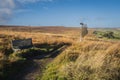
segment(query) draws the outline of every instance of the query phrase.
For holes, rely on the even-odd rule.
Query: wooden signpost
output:
[[[22,39],[16,40],[12,40],[11,44],[12,46],[12,48],[15,52],[19,50],[26,49],[33,47],[32,40],[32,38],[28,38],[30,39]]]
[[[80,36],[80,40],[81,42],[83,38],[88,34],[87,25],[83,23],[80,23],[81,27],[81,32]]]

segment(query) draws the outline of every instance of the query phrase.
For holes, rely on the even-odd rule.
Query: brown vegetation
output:
[[[54,61],[47,66],[45,71],[43,73],[42,80],[51,80],[49,79],[56,80],[118,80],[120,79],[119,74],[120,76],[120,64],[119,66],[120,60],[120,50],[119,45],[120,47],[120,41],[118,40],[101,39],[97,37],[94,35],[93,34],[94,29],[89,29],[88,34],[84,37],[84,41],[83,42],[79,42],[80,35],[80,31],[79,28],[75,28],[55,27],[50,27],[52,28],[47,27],[43,28],[45,27],[37,28],[39,27],[18,27],[20,28],[12,27],[0,27],[0,63],[0,77],[4,75],[5,78],[8,75],[5,75],[5,71],[3,71],[6,67],[4,66],[8,65],[14,67],[17,63],[17,66],[21,65],[21,61],[25,61],[25,57],[22,58],[21,55],[29,55],[29,53],[45,53],[46,51],[48,52],[51,47],[55,49],[58,49],[58,46],[60,46],[64,44],[71,44],[71,46],[69,47],[58,56],[54,59]],[[11,49],[11,40],[16,39],[22,39],[25,38],[32,38],[34,46],[36,46],[40,49],[32,49],[24,51],[20,53],[13,53]],[[8,68],[8,70],[13,70],[13,74],[15,72],[13,68]],[[41,76],[38,76],[37,79],[40,80],[41,80]],[[43,46],[44,44],[44,47],[40,47]],[[12,62],[12,66],[11,64]]]

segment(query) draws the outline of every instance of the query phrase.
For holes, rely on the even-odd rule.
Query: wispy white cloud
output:
[[[0,0],[0,24],[8,21],[9,20],[11,19],[9,18],[13,18],[11,16],[15,13],[30,11],[28,10],[19,8],[21,9],[16,8],[18,9],[15,8],[17,7],[16,3],[18,3],[24,5],[28,3],[32,3],[41,2],[51,2],[54,0]]]
[[[8,21],[12,15],[13,9],[15,8],[15,4],[14,0],[0,0],[0,23],[2,23]]]
[[[29,3],[42,2],[52,2],[54,0],[15,0],[21,3]]]
[[[32,10],[28,9],[18,9],[13,11],[15,12],[13,13],[18,13],[29,12]]]
[[[0,0],[0,8],[14,8],[15,7],[15,3],[14,0]]]
[[[5,8],[1,8],[0,10],[0,14],[5,14],[3,13],[10,15],[12,11],[10,10],[12,9]]]
[[[48,8],[49,7],[45,7],[44,5],[43,9],[47,10]]]

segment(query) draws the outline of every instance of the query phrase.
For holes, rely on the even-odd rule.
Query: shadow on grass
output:
[[[27,60],[25,60],[17,61],[13,63],[5,69],[4,73],[7,73],[7,76],[6,74],[4,80],[28,80],[30,79],[26,79],[26,77],[28,74],[32,75],[27,77],[35,78],[34,77],[33,75],[35,71],[39,71],[42,75],[42,72],[41,71],[45,68],[45,64],[48,63],[49,63],[49,59],[54,58],[57,56],[69,46],[72,44],[67,43],[63,43],[59,44],[55,43],[54,44],[50,44],[44,43],[46,44],[37,44],[33,45],[36,47],[34,49],[26,50],[28,51],[23,51],[21,56]],[[41,60],[46,60],[44,59],[48,59],[47,63],[46,61],[40,62],[38,61]],[[37,60],[38,62],[34,61]],[[32,80],[34,80],[33,78]]]
[[[49,58],[53,58],[60,54],[63,50],[67,48],[67,46],[68,46],[72,45],[68,43],[54,44],[51,45],[46,43],[44,44],[42,44],[38,45],[40,44],[35,45],[36,47],[43,48],[43,50],[44,50],[47,51],[43,54],[39,56],[35,56],[34,59],[42,59]],[[45,49],[46,49],[47,50],[45,50]]]

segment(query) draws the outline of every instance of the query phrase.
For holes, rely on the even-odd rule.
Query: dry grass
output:
[[[89,34],[85,37],[83,42],[79,42],[79,30],[66,30],[66,31],[61,30],[61,32],[63,31],[63,33],[59,34],[61,33],[54,34],[55,33],[45,33],[37,31],[37,32],[34,31],[30,32],[14,31],[2,30],[0,33],[0,34],[5,35],[11,36],[9,40],[15,39],[18,38],[32,38],[33,40],[33,44],[42,44],[46,43],[51,45],[52,44],[71,43],[73,44],[58,56],[55,59],[52,63],[48,65],[43,75],[42,79],[40,78],[36,78],[39,80],[39,79],[44,80],[118,80],[120,79],[119,74],[120,76],[120,41],[105,40],[97,38],[92,34],[93,30],[91,28],[89,31]],[[3,42],[0,37],[0,43],[2,43]],[[44,30],[48,30],[48,27],[47,29]]]
[[[50,49],[52,45],[52,48],[57,49],[57,47],[64,45],[64,43],[67,44],[67,43],[70,44],[73,42],[73,39],[70,38],[65,36],[64,34],[57,34],[57,35],[52,33],[48,33],[34,32],[29,32],[13,31],[4,30],[0,31],[0,62],[3,62],[1,63],[0,64],[0,79],[3,80],[9,77],[8,76],[10,77],[11,74],[12,76],[14,72],[15,74],[20,67],[14,68],[16,66],[10,66],[15,63],[19,65],[20,65],[19,63],[20,61],[22,65],[24,64],[25,60],[25,59],[18,55],[20,54],[16,53],[17,54],[13,53],[12,55],[11,48],[11,40],[17,39],[32,38],[33,44],[35,45],[39,45],[43,44],[44,46],[44,43],[46,47],[43,48],[46,50],[50,47]],[[11,69],[10,71],[6,69]],[[29,51],[28,53],[30,53]],[[42,53],[41,51],[40,53]]]
[[[9,35],[14,36],[12,37],[26,38],[32,38],[34,44],[35,43],[49,43],[62,42],[72,42],[72,41],[71,37],[63,35],[64,34],[56,34],[58,35],[54,34],[50,33],[52,34],[48,33],[43,33],[37,32],[39,33],[33,32],[29,33],[31,32],[21,32],[11,31],[7,32],[9,31],[3,31],[1,32],[0,33],[0,34]]]
[[[74,43],[71,47],[66,50],[61,54],[48,66],[46,71],[43,76],[42,80],[50,80],[48,79],[57,80],[91,80],[118,80],[120,79],[119,74],[120,76],[120,46],[120,42],[110,42],[92,41],[85,41],[81,43],[80,42]]]

